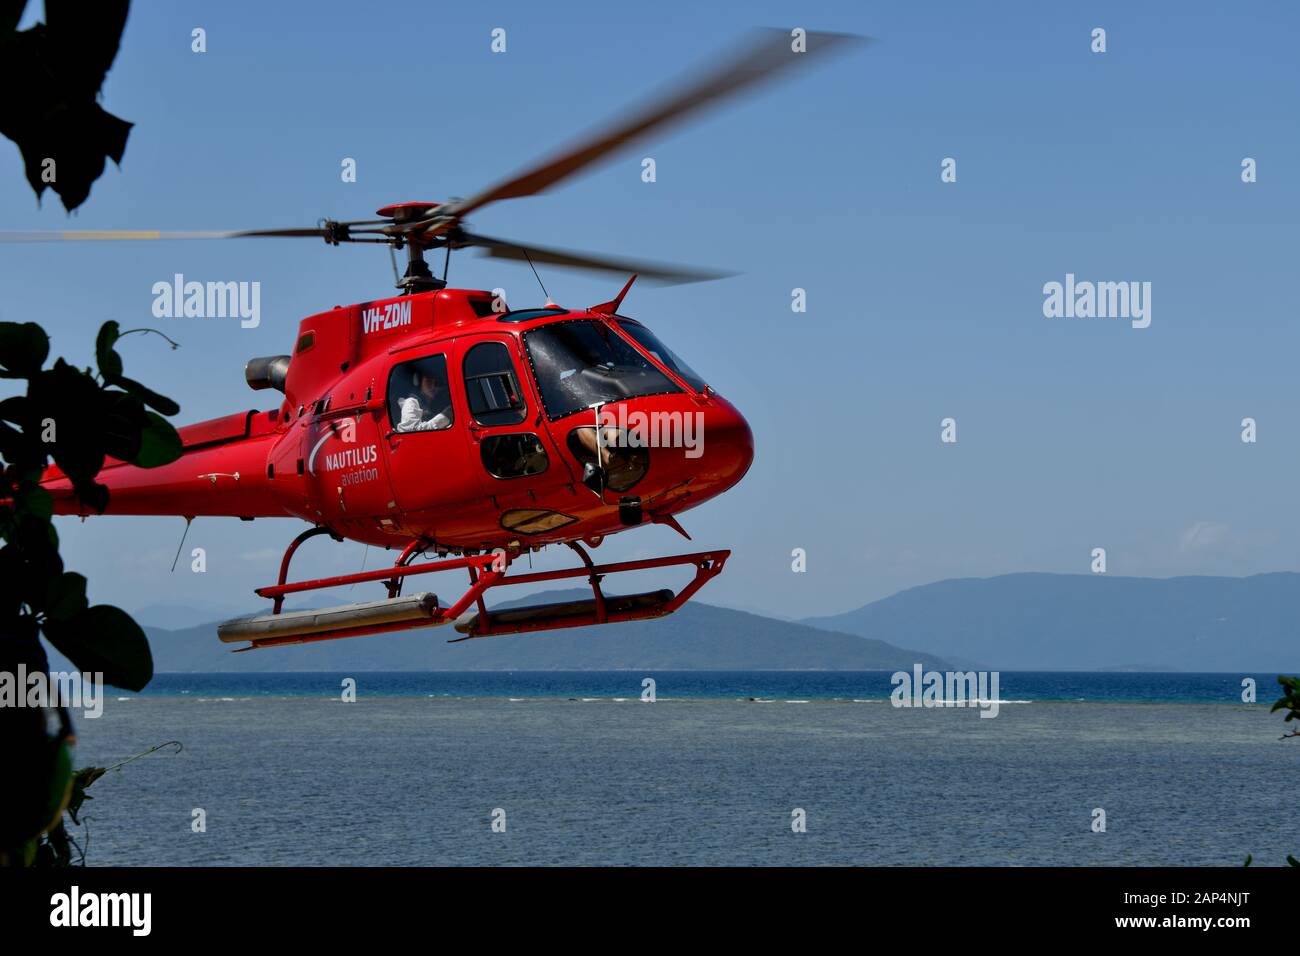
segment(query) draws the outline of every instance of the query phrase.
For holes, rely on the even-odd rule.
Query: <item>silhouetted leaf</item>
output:
[[[1288,676],[1278,676],[1277,681],[1284,689],[1284,696],[1273,704],[1269,712],[1273,712],[1284,709],[1288,711],[1284,719],[1287,723],[1292,720],[1300,719],[1300,678]]]
[[[81,671],[103,673],[105,683],[132,691],[142,690],[153,676],[152,656],[144,632],[136,622],[121,609],[108,605],[96,605],[88,608],[68,621],[46,621],[43,627],[45,637]]]
[[[102,392],[99,437],[104,453],[119,460],[134,462],[140,453],[143,438],[142,433],[148,426],[147,412],[141,400],[125,392],[114,389]]]
[[[107,500],[107,492],[93,480],[103,466],[106,440],[111,432],[111,407],[98,383],[84,372],[59,359],[52,367],[29,379],[29,400],[33,416],[50,417],[56,422],[57,440],[50,444],[37,446],[48,451],[71,482],[78,496],[89,507],[101,511]],[[139,407],[139,401],[118,393],[134,403]]]
[[[120,164],[132,124],[106,112],[97,101],[104,78],[116,55],[128,9],[128,0],[97,0],[93,4],[72,0],[45,0],[45,22],[4,37],[4,54],[0,58],[0,85],[7,93],[0,101],[0,133],[14,141],[21,152],[27,179],[39,198],[47,187],[56,191],[68,211],[77,208],[86,198],[94,181],[101,175],[108,157]],[[52,159],[57,177],[47,183],[45,162]]]
[[[40,370],[48,355],[49,347],[49,337],[37,323],[0,322],[0,377],[8,378],[27,377]]]
[[[119,374],[114,384],[139,399],[162,415],[175,415],[179,413],[180,409],[179,405],[173,400],[153,391],[140,383]]]
[[[20,425],[26,420],[28,409],[28,402],[26,396],[13,396],[0,401],[0,419]]]
[[[21,588],[25,597],[34,598],[35,604],[43,601],[49,581],[63,572],[63,565],[57,549],[57,534],[49,520],[15,512],[13,525],[10,529],[8,537],[10,545],[14,550],[16,559],[11,567],[12,582]]]
[[[49,519],[53,513],[53,498],[47,490],[38,487],[26,491],[22,496],[15,510],[40,519]]]
[[[132,463],[144,468],[156,467],[173,462],[181,456],[183,449],[181,438],[175,428],[161,416],[153,412],[145,411],[148,423],[141,434],[140,449]]]
[[[123,371],[123,364],[121,358],[113,348],[119,337],[119,324],[115,321],[109,320],[102,325],[98,333],[96,341],[96,360],[101,376],[106,383],[114,383]]]
[[[44,610],[48,619],[59,621],[71,620],[87,609],[86,588],[86,579],[83,575],[73,572],[65,572],[50,582],[47,592]]]
[[[110,496],[108,489],[105,485],[91,481],[82,483],[76,485],[76,494],[78,499],[85,508],[98,514],[102,514],[107,508]]]

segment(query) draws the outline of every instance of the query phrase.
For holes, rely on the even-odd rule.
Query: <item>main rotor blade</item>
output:
[[[658,263],[596,256],[581,252],[533,246],[461,231],[455,242],[455,246],[469,246],[482,249],[488,257],[524,262],[541,263],[560,267],[616,273],[625,276],[636,273],[644,279],[663,285],[682,284],[723,278],[738,274],[733,272],[706,270],[667,263]]]
[[[473,211],[498,200],[534,195],[586,166],[606,158],[617,149],[631,145],[636,139],[679,122],[724,98],[756,85],[802,63],[819,61],[826,55],[866,42],[869,38],[837,33],[808,33],[806,53],[793,52],[790,34],[775,29],[756,31],[754,37],[723,63],[671,93],[644,107],[629,120],[610,127],[544,162],[472,197],[442,206],[437,211],[440,216],[464,217]]]
[[[242,230],[229,233],[228,236],[232,238],[253,237],[300,237],[323,238],[326,234],[326,230],[321,227],[311,228],[268,230]]]
[[[136,230],[83,230],[8,232],[0,232],[0,242],[113,241],[217,239],[251,237],[305,237],[324,238],[325,230],[318,228],[302,229],[223,231],[178,231]]]
[[[178,239],[213,239],[230,237],[237,233],[211,231],[167,232],[151,230],[98,230],[56,231],[12,231],[0,232],[0,242],[43,242],[76,241],[151,240]]]

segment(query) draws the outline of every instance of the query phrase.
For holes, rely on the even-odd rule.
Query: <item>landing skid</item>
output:
[[[673,613],[722,570],[731,551],[721,550],[599,565],[595,565],[580,544],[569,542],[584,566],[561,570],[509,575],[511,557],[504,552],[445,559],[414,566],[410,562],[422,552],[421,541],[410,544],[392,567],[336,577],[286,583],[290,559],[306,539],[329,531],[317,527],[298,536],[284,553],[278,584],[257,589],[255,593],[274,602],[272,614],[220,624],[217,632],[222,642],[250,642],[241,651],[264,647],[306,643],[450,624],[462,635],[451,643],[477,638],[657,618]],[[591,599],[488,611],[483,597],[491,588],[561,580],[585,577],[593,589]],[[606,596],[600,584],[610,574],[682,565],[695,566],[695,577],[678,593],[666,589],[633,595]],[[308,611],[282,612],[286,595],[366,582],[380,582],[388,588],[388,599]],[[401,586],[407,577],[457,569],[467,570],[471,586],[453,604],[445,605],[430,591],[401,597]]]

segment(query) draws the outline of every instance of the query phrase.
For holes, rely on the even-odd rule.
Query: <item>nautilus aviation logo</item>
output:
[[[342,487],[377,480],[379,476],[378,464],[379,456],[377,445],[373,443],[364,445],[355,445],[355,422],[345,419],[341,424],[336,422],[326,428],[313,446],[307,460],[306,470],[310,475],[343,472],[338,479],[338,487]],[[325,451],[326,444],[336,437],[343,447]]]
[[[345,449],[337,452],[325,454],[321,459],[324,471],[335,471],[361,467],[378,462],[378,453],[376,444],[370,444],[365,446]]]

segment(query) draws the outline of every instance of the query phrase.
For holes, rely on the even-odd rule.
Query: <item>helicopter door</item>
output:
[[[404,513],[431,512],[436,526],[439,514],[449,515],[465,511],[466,501],[480,502],[482,496],[467,449],[463,431],[464,412],[448,374],[448,362],[444,353],[432,353],[400,362],[391,369],[387,384],[388,418],[383,446],[396,502]],[[422,525],[420,533],[430,530]]]
[[[532,527],[539,512],[539,490],[569,484],[574,481],[564,461],[554,447],[535,398],[525,391],[518,369],[517,342],[512,336],[468,339],[462,353],[461,366],[470,421],[468,431],[481,485],[503,514],[504,527],[515,530],[510,522],[517,518]]]
[[[305,474],[317,512],[320,517],[346,529],[350,522],[361,522],[360,527],[372,528],[377,517],[385,516],[392,497],[391,488],[380,458],[381,435],[372,413],[366,411],[363,403],[331,405],[332,398],[315,404],[303,435],[299,464]]]

